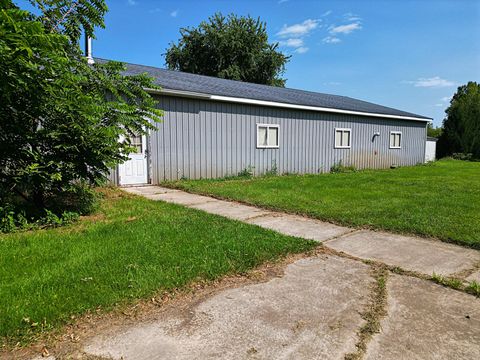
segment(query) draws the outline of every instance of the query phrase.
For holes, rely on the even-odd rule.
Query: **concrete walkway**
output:
[[[150,199],[172,202],[274,230],[282,233],[316,240],[337,251],[326,250],[318,255],[296,261],[287,266],[282,275],[272,276],[263,281],[241,285],[218,291],[204,297],[195,295],[183,304],[168,307],[162,312],[149,314],[147,319],[120,322],[120,324],[91,329],[93,335],[81,341],[78,358],[151,359],[405,359],[480,359],[480,299],[468,294],[438,285],[416,276],[393,274],[373,264],[368,264],[357,259],[371,259],[426,275],[434,273],[468,278],[478,276],[479,252],[431,240],[363,230],[359,231],[297,216],[268,211],[240,204],[158,187],[150,186],[124,189],[129,192],[145,196]],[[379,321],[381,330],[370,337],[360,337],[362,329],[374,327]]]
[[[358,258],[377,261],[406,270],[428,275],[436,274],[446,276],[474,279],[478,276],[478,269],[480,265],[480,252],[478,251],[434,240],[366,230],[357,230],[299,216],[270,211],[229,201],[225,201],[172,189],[154,186],[124,188],[124,190],[154,200],[160,200],[178,204],[274,230],[283,234],[305,238],[321,242],[326,246]]]

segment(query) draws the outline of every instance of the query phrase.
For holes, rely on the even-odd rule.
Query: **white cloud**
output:
[[[426,87],[433,88],[444,87],[448,87],[455,86],[455,83],[452,81],[440,78],[439,76],[433,76],[435,77],[427,78],[418,78],[417,80],[413,81],[405,81],[405,83],[413,84],[416,87]]]
[[[434,105],[437,107],[442,107],[445,105],[442,103],[438,103]]]
[[[175,18],[176,17],[178,16],[179,11],[178,9],[173,11],[170,13],[170,16]]]
[[[298,48],[296,47],[301,47],[305,44],[304,43],[303,39],[297,38],[292,38],[288,39],[279,41],[280,46],[289,47],[293,47]]]
[[[347,25],[341,25],[333,27],[330,28],[330,33],[333,34],[349,34],[354,31],[362,29],[362,25],[358,22],[354,22],[356,23],[345,24]]]
[[[298,36],[304,36],[306,35],[318,27],[320,20],[312,19],[307,19],[301,23],[292,25],[290,26],[284,25],[282,29],[276,34],[281,37]]]
[[[138,4],[138,2],[134,0],[127,0],[128,5],[133,6]]]
[[[293,51],[299,54],[301,54],[306,53],[309,49],[308,47],[304,46],[304,40],[300,38],[292,38],[288,39],[279,41],[279,46],[294,48],[294,50]]]
[[[341,85],[341,82],[331,81],[329,82],[325,82],[324,85],[338,86]]]
[[[149,10],[149,13],[157,13],[162,11],[162,9],[157,7],[158,8],[156,8]]]
[[[327,11],[321,15],[321,17],[325,17],[331,14],[332,12],[332,10],[329,10]]]
[[[299,54],[303,54],[307,52],[310,49],[307,47],[300,47],[296,49],[295,52]]]
[[[344,17],[346,21],[355,21],[357,22],[362,20],[362,18],[356,14],[350,12],[345,14],[344,13]]]
[[[443,102],[450,102],[453,96],[444,96],[446,97],[442,97],[441,100]]]
[[[321,40],[325,43],[332,44],[340,43],[341,41],[342,40],[334,36],[328,36],[324,38]]]

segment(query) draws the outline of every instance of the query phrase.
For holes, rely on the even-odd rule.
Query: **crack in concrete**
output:
[[[322,241],[321,243],[324,244],[328,242],[339,238],[346,237],[358,232],[362,231],[362,229],[349,229],[351,230],[344,233],[333,236]],[[336,250],[329,248],[330,249],[334,251],[336,251]],[[357,259],[356,257],[355,259]]]
[[[183,204],[175,203],[175,204],[184,206],[189,207],[197,206],[199,205],[203,205],[209,203],[215,202],[217,200],[207,200],[207,201],[199,203],[196,202],[192,203],[187,203]]]
[[[480,261],[470,268],[463,270],[453,274],[450,276],[449,277],[457,279],[463,280],[477,271],[480,270]]]
[[[271,213],[267,213],[263,214],[258,214],[247,218],[243,220],[245,222],[256,219],[268,216],[270,216],[273,214]]]

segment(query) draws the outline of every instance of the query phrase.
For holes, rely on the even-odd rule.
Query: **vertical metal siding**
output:
[[[118,165],[117,167],[110,169],[110,170],[106,177],[107,177],[107,183],[117,186],[119,185],[118,178]]]
[[[150,154],[152,183],[157,184],[165,180],[174,180],[183,177],[192,179],[203,178],[215,178],[233,175],[250,166],[254,167],[255,175],[265,174],[275,163],[279,173],[311,173],[328,172],[332,165],[341,162],[345,165],[353,165],[358,168],[386,168],[392,165],[413,165],[424,162],[426,137],[425,122],[406,120],[398,120],[267,107],[236,104],[167,96],[159,96],[159,106],[165,113],[163,122],[156,124],[157,130],[152,131],[150,136],[151,150]],[[256,127],[258,123],[276,124],[280,126],[280,149],[256,149]],[[352,128],[350,149],[334,149],[334,132],[336,127]],[[402,131],[402,149],[389,149],[390,131]],[[373,135],[377,130],[381,134],[372,141]]]

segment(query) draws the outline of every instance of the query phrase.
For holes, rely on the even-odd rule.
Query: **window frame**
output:
[[[403,135],[401,131],[390,131],[389,140],[389,148],[392,149],[401,149],[402,147]],[[394,146],[394,143],[392,146],[392,135],[395,135],[393,134],[398,135],[396,134],[400,135],[400,137],[399,146]]]
[[[260,149],[278,149],[280,146],[280,125],[278,124],[271,124],[257,123],[256,126],[256,147]],[[277,145],[268,145],[269,133],[269,128],[276,128],[277,130]],[[259,134],[259,127],[263,127],[267,129],[267,145],[265,145],[259,144],[259,139],[260,141]]]
[[[144,140],[144,135],[142,134],[134,134],[133,136],[129,136],[130,146],[134,147],[137,150],[134,152],[129,153],[131,154],[137,155],[145,153],[144,152],[144,145],[145,147]],[[134,139],[138,139],[140,141],[131,141]]]
[[[334,148],[337,149],[349,149],[351,148],[352,140],[352,129],[350,128],[335,128],[334,131]],[[337,145],[336,138],[337,140],[337,135],[336,137],[337,131],[341,131],[342,133],[342,138],[343,136],[343,132],[349,131],[349,142],[348,146]]]

